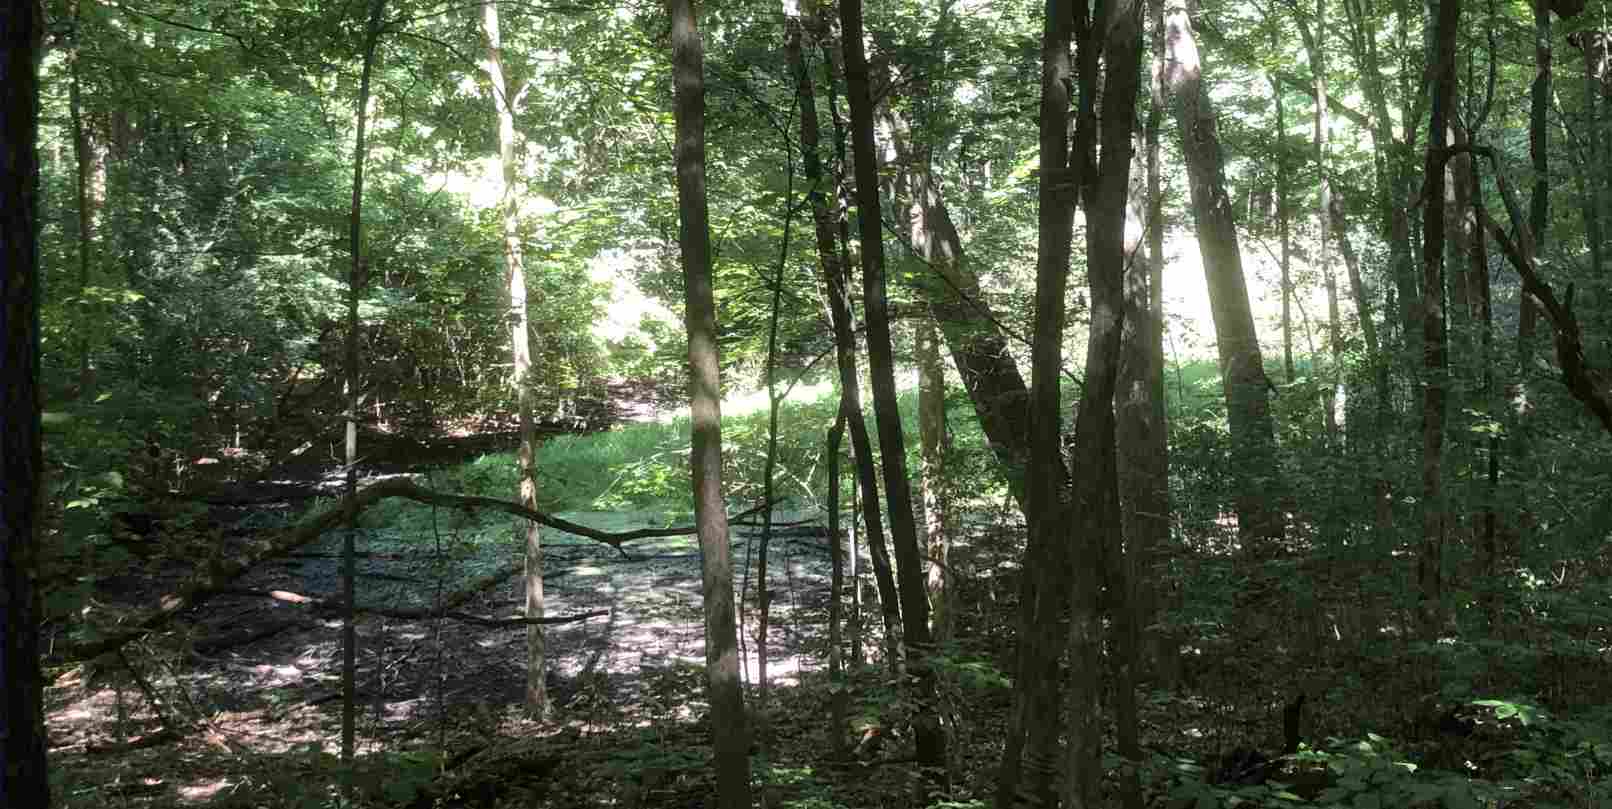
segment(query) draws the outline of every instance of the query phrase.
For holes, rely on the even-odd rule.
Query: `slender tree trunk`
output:
[[[1481,365],[1482,402],[1484,407],[1498,406],[1494,369],[1492,299],[1490,290],[1487,244],[1482,222],[1486,218],[1480,177],[1475,160],[1469,158],[1465,163],[1467,185],[1470,189],[1470,208],[1463,212],[1467,220],[1470,276],[1479,332],[1479,361]],[[1481,517],[1479,554],[1484,585],[1480,591],[1480,601],[1492,638],[1500,623],[1496,592],[1499,580],[1499,552],[1497,540],[1498,516],[1495,505],[1500,493],[1500,457],[1502,445],[1497,435],[1490,433],[1486,443],[1486,495]]]
[[[1082,79],[1079,119],[1089,120],[1100,146],[1101,162],[1094,161],[1094,138],[1081,137],[1077,123],[1076,149],[1087,149],[1081,189],[1086,219],[1088,281],[1091,310],[1083,393],[1075,420],[1074,465],[1080,470],[1075,487],[1077,541],[1072,592],[1069,643],[1071,658],[1070,697],[1072,722],[1064,803],[1070,809],[1096,809],[1101,803],[1102,762],[1101,601],[1106,583],[1116,638],[1115,707],[1121,753],[1132,760],[1132,774],[1121,784],[1128,807],[1140,807],[1140,790],[1134,771],[1141,754],[1137,742],[1135,694],[1135,622],[1122,529],[1117,471],[1115,393],[1122,353],[1126,266],[1131,260],[1141,261],[1141,188],[1131,197],[1133,144],[1140,69],[1142,0],[1118,0],[1101,7],[1078,52],[1082,77],[1095,74],[1098,43],[1107,66],[1103,78],[1101,121],[1095,117],[1096,82]]]
[[[75,393],[79,398],[92,394],[93,376],[90,335],[97,330],[87,293],[92,283],[92,269],[94,261],[95,220],[100,201],[94,181],[96,175],[104,173],[104,160],[92,140],[84,120],[82,97],[82,14],[79,0],[69,0],[67,11],[72,27],[66,58],[69,69],[69,110],[75,166],[75,192],[77,211],[77,249],[78,271],[76,296],[82,319],[75,329],[79,364],[79,384]]]
[[[1323,398],[1324,420],[1329,441],[1336,446],[1339,434],[1337,419],[1337,400],[1342,391],[1342,370],[1343,350],[1336,278],[1329,253],[1329,230],[1327,226],[1332,195],[1330,182],[1329,139],[1327,65],[1325,56],[1327,27],[1326,0],[1317,0],[1313,31],[1301,17],[1298,22],[1306,44],[1312,70],[1315,96],[1314,113],[1314,141],[1318,178],[1318,196],[1316,214],[1318,237],[1318,258],[1316,263],[1322,275],[1328,310],[1328,339],[1331,356],[1330,382]]]
[[[882,519],[877,488],[877,473],[860,400],[855,331],[848,280],[850,272],[835,224],[845,225],[838,192],[832,195],[815,191],[812,200],[816,242],[822,276],[820,288],[835,337],[837,367],[841,391],[841,406],[846,412],[852,440],[857,483],[861,489],[861,505],[881,603],[888,663],[894,667],[901,617],[894,575],[884,541]],[[828,181],[823,172],[814,92],[797,38],[786,39],[786,55],[796,73],[804,177],[810,189],[822,189]],[[825,68],[830,80],[830,106],[833,107],[833,64],[825,44]],[[860,609],[853,609],[855,625],[860,660]],[[820,41],[827,29],[826,22],[812,24]],[[853,553],[853,582],[857,580]]]
[[[1155,423],[1148,379],[1151,375],[1146,339],[1154,330],[1147,283],[1149,268],[1141,249],[1148,205],[1146,165],[1133,159],[1126,206],[1123,283],[1124,300],[1115,395],[1116,477],[1122,542],[1111,540],[1105,554],[1110,572],[1108,582],[1115,635],[1114,676],[1116,739],[1120,754],[1129,760],[1120,780],[1125,809],[1141,809],[1143,801],[1140,783],[1142,756],[1138,738],[1137,686],[1144,669],[1141,641],[1143,629],[1152,622],[1153,596],[1146,584],[1152,577],[1151,558],[1167,542],[1167,471],[1160,425]]]
[[[915,706],[913,718],[916,761],[933,783],[943,786],[946,776],[945,738],[938,721],[934,672],[929,658],[933,651],[928,626],[928,607],[905,457],[905,441],[897,405],[892,344],[889,322],[874,136],[874,116],[867,61],[864,53],[861,1],[841,0],[840,11],[857,194],[869,363],[877,428],[879,432],[887,509],[898,566],[903,642]]]
[[[1135,535],[1126,530],[1127,541],[1137,536],[1137,549],[1144,561],[1136,588],[1140,626],[1153,628],[1159,607],[1158,594],[1151,584],[1156,580],[1155,570],[1169,551],[1170,534],[1168,476],[1169,463],[1167,410],[1164,377],[1164,303],[1163,299],[1164,237],[1161,142],[1164,103],[1161,82],[1163,68],[1164,42],[1162,0],[1148,0],[1150,50],[1153,61],[1150,84],[1151,103],[1145,121],[1144,135],[1146,150],[1149,319],[1145,335],[1146,375],[1144,383],[1150,393],[1151,428],[1137,448],[1151,461],[1149,465],[1153,501],[1148,506],[1139,498],[1135,504],[1138,517],[1145,510],[1150,519],[1151,531],[1139,524]],[[1161,630],[1143,629],[1152,669],[1160,685],[1174,685],[1179,657],[1175,639]],[[1130,389],[1121,382],[1121,406],[1129,402]],[[1134,491],[1126,484],[1121,492]]]
[[[670,7],[676,137],[676,163],[680,219],[679,239],[684,269],[687,327],[689,348],[692,443],[690,457],[697,528],[701,548],[708,698],[710,705],[717,789],[716,805],[724,809],[748,809],[750,802],[748,739],[739,670],[728,525],[721,476],[721,390],[705,170],[705,96],[702,47],[692,0],[673,0]]]
[[[1530,225],[1534,239],[1534,256],[1542,256],[1546,250],[1549,224],[1549,117],[1552,92],[1553,59],[1550,0],[1533,0],[1535,47],[1535,75],[1530,86],[1529,148],[1533,172],[1533,188],[1530,200]],[[1538,317],[1536,302],[1526,292],[1521,295],[1518,334],[1518,350],[1520,373],[1524,375],[1531,364]],[[1520,377],[1519,383],[1526,384]]]
[[[842,406],[827,436],[826,458],[828,487],[825,500],[831,565],[830,595],[828,612],[829,634],[830,725],[828,735],[829,749],[837,760],[847,753],[845,731],[849,698],[843,673],[842,632],[844,577],[844,550],[841,537],[840,512],[840,494],[841,480],[840,459],[847,414]]]
[[[371,0],[363,45],[361,76],[355,112],[355,138],[351,205],[349,221],[349,245],[351,260],[348,288],[344,351],[346,407],[345,424],[345,478],[346,498],[351,499],[357,495],[357,451],[360,374],[358,304],[370,270],[362,238],[363,186],[368,144],[366,139],[372,76],[385,8],[385,0]],[[355,593],[357,512],[348,517],[343,543],[342,586],[343,605],[342,730],[342,762],[344,766],[344,792],[351,790],[351,770],[355,749],[356,689],[356,658]]]
[[[0,679],[6,686],[0,705],[0,805],[49,809],[50,793],[39,636],[42,609],[38,578],[43,480],[40,382],[39,163],[37,153],[39,106],[38,63],[44,22],[35,3],[12,3],[0,9],[0,330],[5,340],[0,352],[0,374],[5,380],[0,409],[0,634]]]
[[[1232,437],[1232,470],[1240,535],[1246,543],[1263,543],[1282,538],[1284,522],[1279,503],[1274,430],[1268,399],[1269,382],[1264,373],[1262,355],[1255,328],[1244,275],[1231,203],[1225,188],[1222,152],[1217,131],[1217,117],[1202,84],[1201,63],[1189,17],[1181,6],[1166,11],[1166,41],[1168,56],[1163,82],[1175,113],[1190,186],[1193,212],[1215,326]]]
[[[1423,220],[1423,333],[1423,363],[1424,373],[1421,510],[1422,536],[1417,565],[1420,619],[1424,637],[1435,638],[1442,625],[1442,556],[1446,528],[1442,478],[1447,360],[1445,347],[1443,270],[1445,227],[1445,207],[1442,195],[1428,193]],[[1444,175],[1447,149],[1443,146],[1455,99],[1455,46],[1460,13],[1460,0],[1439,0],[1431,66],[1433,86],[1424,175],[1431,184]]]
[[[787,265],[794,210],[794,155],[785,139],[787,170],[784,227],[777,270],[772,279],[772,295],[769,318],[767,352],[764,371],[769,403],[767,444],[763,475],[763,503],[767,504],[764,513],[758,556],[758,586],[757,603],[759,615],[757,623],[758,685],[757,704],[754,710],[761,749],[770,755],[771,749],[768,666],[770,649],[768,642],[771,596],[768,585],[768,558],[772,533],[774,489],[778,439],[779,413],[783,399],[776,393],[776,376],[778,337],[785,269]]]
[[[1585,60],[1583,91],[1584,127],[1586,131],[1587,151],[1585,166],[1600,165],[1605,111],[1599,108],[1598,100],[1607,51],[1605,35],[1592,30],[1568,36],[1569,41],[1581,49]],[[1591,259],[1591,277],[1603,278],[1604,246],[1601,225],[1606,170],[1603,165],[1600,171],[1577,171],[1575,178],[1581,189],[1582,213]]]
[[[1062,444],[1061,378],[1063,337],[1066,321],[1065,299],[1072,249],[1074,214],[1081,184],[1081,163],[1071,164],[1067,121],[1073,106],[1074,66],[1071,59],[1076,15],[1085,16],[1084,3],[1048,0],[1043,21],[1039,149],[1040,165],[1036,291],[1032,364],[1030,456],[1024,505],[1029,537],[1023,566],[1014,707],[999,776],[996,806],[1054,806],[1062,707],[1059,659],[1065,642],[1060,617],[1067,607],[1071,576],[1068,529],[1069,499],[1060,451]]]
[[[515,109],[522,89],[511,85],[503,63],[497,2],[486,0],[482,5],[482,32],[487,55],[482,67],[489,77],[498,133],[502,188],[501,202],[503,246],[510,311],[512,382],[515,389],[520,429],[518,502],[526,508],[537,510],[535,462],[536,438],[531,399],[531,357],[527,292],[521,236],[519,230],[520,198],[517,175]],[[525,694],[526,710],[535,717],[542,718],[550,712],[545,680],[545,635],[540,623],[527,626],[527,678]],[[544,617],[543,559],[539,524],[522,519],[518,525],[524,536],[525,560],[525,615],[536,618]]]
[[[926,582],[931,615],[931,633],[938,644],[950,639],[953,618],[949,607],[947,569],[950,544],[945,486],[945,459],[949,452],[949,439],[946,419],[945,380],[938,335],[933,321],[924,317],[916,324],[915,351],[919,375],[919,417],[922,469],[922,481],[927,573]]]
[[[1287,127],[1281,89],[1277,79],[1272,75],[1270,82],[1272,87],[1276,119],[1276,130],[1279,142],[1276,158],[1276,186],[1275,190],[1280,247],[1280,262],[1282,301],[1282,318],[1281,323],[1285,380],[1290,383],[1297,377],[1292,348],[1291,308],[1293,293],[1291,274],[1291,240],[1289,210],[1287,197],[1288,173],[1285,145]]]

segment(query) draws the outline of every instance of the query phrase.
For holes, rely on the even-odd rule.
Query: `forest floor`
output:
[[[488,626],[457,620],[401,620],[370,616],[358,621],[357,788],[363,804],[380,805],[701,806],[708,792],[709,727],[704,715],[704,650],[698,543],[691,536],[631,542],[621,552],[607,545],[544,528],[546,610],[550,617],[602,612],[603,616],[547,627],[547,687],[553,710],[547,722],[532,721],[524,713],[527,648],[524,626]],[[60,672],[47,694],[53,768],[64,807],[207,805],[261,807],[332,805],[340,739],[341,618],[332,610],[287,601],[286,592],[321,601],[338,600],[341,534],[333,532],[285,557],[261,563],[223,593],[122,654]],[[826,639],[829,556],[826,533],[808,513],[778,511],[771,549],[772,627],[769,636],[773,761],[810,766],[835,746],[827,741]],[[390,526],[361,531],[358,604],[393,609],[431,609],[441,595],[483,586],[456,611],[495,620],[516,617],[525,601],[520,542],[512,519],[509,542],[498,548],[457,542],[458,515],[424,510],[408,540]],[[368,479],[421,472],[506,447],[514,436],[500,432],[428,441],[369,442]],[[327,469],[298,480],[260,485],[212,515],[234,523],[217,540],[228,545],[266,516],[293,510],[336,486]],[[189,565],[162,559],[152,568],[107,582],[101,596],[110,604],[151,603],[181,579]],[[574,511],[564,517],[606,531],[666,526],[662,514]],[[736,524],[732,544],[736,570],[751,570],[760,529]],[[747,683],[758,678],[753,613],[742,639]],[[774,793],[803,795],[824,782],[792,783],[786,775]],[[738,582],[753,603],[755,583],[746,576]],[[866,775],[844,778],[866,791]]]

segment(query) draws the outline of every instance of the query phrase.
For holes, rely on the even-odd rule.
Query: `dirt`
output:
[[[357,623],[359,791],[371,803],[402,803],[446,790],[466,792],[465,803],[532,802],[573,806],[577,795],[612,795],[643,804],[654,794],[667,805],[696,805],[704,789],[703,638],[698,547],[692,536],[630,543],[623,553],[602,544],[545,529],[545,595],[550,617],[606,610],[606,616],[550,627],[545,631],[552,719],[535,723],[523,713],[527,650],[525,627],[488,627],[461,621],[406,621],[367,617]],[[337,616],[262,595],[273,590],[322,599],[337,596],[340,537],[332,533],[289,557],[262,564],[234,584],[239,593],[219,596],[117,658],[62,670],[47,695],[53,766],[59,774],[62,805],[168,806],[202,804],[252,807],[318,805],[330,796],[332,754],[340,748],[340,622]],[[513,529],[506,547],[467,553],[454,545],[453,514],[438,514],[436,531],[417,531],[403,544],[384,528],[360,537],[359,604],[419,608],[494,569],[519,566],[520,546]],[[823,535],[807,526],[773,538],[771,681],[785,687],[822,674],[829,552]],[[327,492],[333,481],[324,469],[301,480],[259,484],[210,514],[230,526],[219,538],[254,529],[254,521],[296,510],[309,496]],[[373,455],[367,473],[397,473],[410,455],[423,467],[452,463],[512,440],[506,432],[394,448]],[[477,801],[471,787],[428,787],[439,768],[409,752],[436,752],[461,771],[488,771],[497,756],[521,758],[543,778],[507,783]],[[517,616],[524,601],[524,578],[517,574],[476,595],[459,610],[492,619]],[[104,593],[133,603],[153,597],[179,579],[186,566],[169,562],[159,575],[127,576]],[[658,514],[572,513],[569,519],[608,531],[663,524]],[[743,571],[756,543],[749,528],[735,527],[733,547],[736,569]],[[756,677],[754,638],[745,639],[747,681]],[[449,562],[434,562],[437,538],[444,540]],[[779,513],[780,521],[801,521],[810,515]],[[531,749],[511,754],[515,738]]]

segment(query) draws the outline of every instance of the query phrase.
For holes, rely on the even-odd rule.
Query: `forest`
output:
[[[21,0],[0,5],[0,675],[0,807],[9,808],[885,807],[1607,809],[1612,805],[1612,548],[1612,8],[1602,0],[600,0]]]

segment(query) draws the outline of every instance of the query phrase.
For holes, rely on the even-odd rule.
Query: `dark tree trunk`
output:
[[[710,705],[717,788],[716,805],[725,809],[747,809],[750,805],[748,742],[740,679],[734,609],[731,553],[721,476],[721,391],[706,185],[705,117],[702,46],[692,0],[673,0],[670,8],[676,132],[675,156],[680,216],[679,239],[684,270],[690,378],[692,447],[690,455],[696,522],[701,549],[708,698]]]
[[[1296,373],[1292,347],[1291,308],[1293,293],[1291,274],[1291,239],[1288,200],[1287,201],[1288,171],[1286,153],[1283,143],[1279,141],[1276,157],[1276,187],[1275,191],[1280,248],[1280,262],[1282,301],[1281,324],[1285,380],[1290,383],[1296,378]],[[1271,80],[1277,126],[1276,131],[1280,139],[1285,135],[1287,127],[1281,89],[1274,76]]]
[[[1099,41],[1106,68],[1103,78],[1101,122],[1095,118],[1095,83],[1081,82],[1080,118],[1090,121],[1100,143],[1100,163],[1087,154],[1081,192],[1087,219],[1087,264],[1091,313],[1083,391],[1075,421],[1074,451],[1076,545],[1069,634],[1071,659],[1070,698],[1073,713],[1065,803],[1071,809],[1095,809],[1101,802],[1102,763],[1101,602],[1106,583],[1116,638],[1115,704],[1121,753],[1134,761],[1139,758],[1134,687],[1136,625],[1126,568],[1117,472],[1115,394],[1122,353],[1126,264],[1141,259],[1140,228],[1127,228],[1127,217],[1139,221],[1140,189],[1131,197],[1133,139],[1140,70],[1142,0],[1119,0],[1098,7],[1099,13],[1079,50],[1081,75],[1094,75]],[[1123,786],[1127,805],[1140,806],[1139,785],[1130,777]],[[1076,148],[1092,149],[1092,141],[1077,134]]]
[[[1066,317],[1065,300],[1072,249],[1074,215],[1081,185],[1081,162],[1071,165],[1068,127],[1075,77],[1071,56],[1077,15],[1086,16],[1084,3],[1048,0],[1044,16],[1039,134],[1038,245],[1030,407],[1030,456],[1024,505],[1029,537],[1023,566],[1014,707],[998,780],[997,807],[1054,805],[1062,711],[1062,687],[1059,662],[1065,639],[1060,619],[1068,605],[1071,575],[1067,517],[1069,510],[1067,479],[1059,452],[1062,445],[1061,378]]]
[[[365,32],[359,90],[355,110],[356,129],[353,162],[352,194],[349,221],[349,245],[351,260],[348,282],[344,352],[346,408],[345,423],[345,493],[349,501],[357,495],[357,429],[360,400],[359,301],[370,270],[362,239],[364,173],[368,145],[366,140],[372,75],[383,24],[385,0],[371,0]],[[347,522],[343,538],[342,583],[343,610],[342,721],[341,729],[344,790],[351,788],[350,771],[355,753],[356,689],[356,663],[355,590],[357,517],[355,513]]]
[[[1222,370],[1232,439],[1232,471],[1240,536],[1247,542],[1281,539],[1285,525],[1279,505],[1274,429],[1268,398],[1269,382],[1265,375],[1242,266],[1232,204],[1226,190],[1216,114],[1202,84],[1201,61],[1190,21],[1184,8],[1176,7],[1167,12],[1166,46],[1169,52],[1163,81],[1177,119],[1179,137],[1186,163],[1199,247],[1205,269]]]
[[[857,485],[861,488],[861,506],[881,604],[888,663],[894,667],[901,616],[894,574],[884,541],[882,517],[877,487],[877,472],[860,400],[855,331],[849,288],[849,269],[835,223],[844,221],[837,187],[830,193],[822,190],[830,185],[822,167],[815,95],[797,39],[786,40],[786,54],[796,75],[800,117],[800,139],[803,161],[803,176],[811,190],[816,242],[821,272],[820,289],[835,338],[837,366],[841,391],[841,408],[847,418],[852,440]],[[832,104],[833,62],[827,58],[828,47],[824,44],[825,70],[829,73]],[[828,25],[822,22],[813,23],[814,35],[823,40]],[[853,586],[858,587],[853,559]],[[854,633],[860,646],[860,631]]]
[[[867,62],[864,52],[861,0],[841,0],[840,11],[860,228],[868,353],[876,419],[881,444],[882,468],[892,539],[899,562],[899,595],[901,599],[903,642],[914,699],[915,759],[928,775],[943,783],[946,771],[945,738],[937,718],[935,675],[928,658],[932,653],[928,624],[928,606],[905,456],[905,442],[897,402],[887,300],[874,131],[874,115]]]
[[[828,487],[825,499],[831,566],[830,595],[828,611],[829,631],[828,669],[831,686],[830,700],[829,749],[836,758],[843,758],[846,752],[845,729],[850,696],[844,682],[841,625],[843,612],[842,603],[844,587],[844,552],[841,536],[840,513],[840,458],[847,415],[843,406],[838,412],[833,426],[827,434],[826,458]]]
[[[0,274],[0,328],[5,340],[0,356],[0,374],[5,380],[0,419],[0,633],[0,681],[5,682],[5,696],[0,701],[0,805],[45,809],[50,803],[42,676],[39,663],[40,592],[37,586],[43,469],[41,434],[38,215],[39,169],[36,149],[38,130],[38,60],[44,25],[35,3],[11,3],[0,9]]]
[[[1433,638],[1442,626],[1442,555],[1446,527],[1442,482],[1447,357],[1445,348],[1443,268],[1445,229],[1445,206],[1441,193],[1425,194],[1426,206],[1423,219],[1423,358],[1424,382],[1421,462],[1422,480],[1421,500],[1422,535],[1417,564],[1420,621],[1424,637]],[[1440,0],[1433,43],[1431,112],[1423,174],[1429,184],[1444,176],[1448,149],[1444,145],[1455,99],[1455,46],[1460,13],[1460,0]]]

